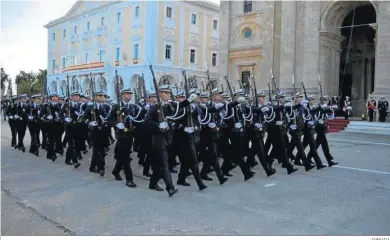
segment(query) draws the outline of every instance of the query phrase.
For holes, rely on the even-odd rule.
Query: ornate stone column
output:
[[[280,63],[280,72],[279,89],[292,89],[292,75],[294,74],[295,66],[295,42],[296,32],[295,28],[296,24],[296,1],[284,1],[280,4],[282,4],[281,15],[281,27],[280,50],[280,56],[281,54]],[[297,82],[295,87],[299,87],[299,82]]]
[[[375,68],[375,83],[374,94],[381,94],[385,95],[390,96],[390,82],[389,78],[390,74],[390,44],[389,46],[390,38],[390,33],[388,30],[390,27],[390,2],[380,1],[378,3],[379,9],[377,19],[378,26],[376,37],[376,45]]]
[[[335,34],[323,31],[324,32],[320,32],[320,65],[319,72],[321,79],[323,83],[323,95],[327,94],[332,96],[334,95],[338,95],[339,82],[340,64],[340,43],[344,37],[335,35]]]

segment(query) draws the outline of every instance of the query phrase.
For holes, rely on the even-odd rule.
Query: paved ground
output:
[[[256,167],[256,177],[245,183],[238,169],[233,171],[234,176],[222,187],[215,181],[208,183],[209,188],[202,192],[197,191],[195,182],[190,177],[191,187],[179,187],[180,192],[172,198],[163,193],[148,190],[148,181],[138,176],[135,180],[138,185],[138,189],[131,189],[124,186],[124,182],[116,182],[110,174],[103,177],[88,172],[89,154],[82,161],[82,165],[78,171],[64,164],[61,157],[54,163],[42,157],[37,157],[10,148],[10,133],[8,125],[2,122],[1,138],[2,184],[2,235],[65,235],[69,234],[84,235],[364,235],[390,235],[390,137],[356,135],[340,133],[330,134],[332,154],[341,164],[336,167],[306,172],[302,169],[291,176],[278,166],[276,175],[266,178],[260,168]],[[114,162],[111,155],[107,159],[107,172],[111,171]],[[134,173],[140,175],[141,170],[133,161]],[[29,142],[29,138],[24,141],[27,147]]]

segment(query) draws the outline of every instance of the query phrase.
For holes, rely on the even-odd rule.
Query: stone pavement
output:
[[[103,178],[88,171],[90,153],[84,156],[81,167],[76,170],[64,164],[63,156],[55,162],[45,159],[43,150],[40,157],[18,151],[10,147],[10,131],[7,123],[1,123],[2,203],[2,235],[194,235],[390,235],[389,223],[390,219],[389,203],[390,195],[390,137],[357,135],[341,133],[329,134],[332,153],[340,165],[322,170],[313,170],[307,173],[302,169],[290,176],[277,164],[277,174],[267,179],[260,167],[255,167],[256,177],[245,183],[238,168],[233,171],[234,176],[223,186],[219,186],[214,175],[214,181],[206,184],[210,187],[203,192],[199,192],[192,177],[188,178],[192,185],[188,187],[179,186],[180,192],[170,199],[166,192],[156,192],[148,189],[148,181],[140,176],[142,171],[137,165],[136,157],[132,164],[138,189],[125,188],[124,181],[118,182],[110,175],[114,162],[111,150],[106,159],[107,165],[107,174]],[[24,145],[29,146],[29,132]]]

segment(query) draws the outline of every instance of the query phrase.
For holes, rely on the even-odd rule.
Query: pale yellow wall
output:
[[[184,51],[183,56],[183,65],[184,67],[188,67],[189,65],[189,32],[190,22],[189,18],[190,14],[191,14],[189,8],[185,9],[184,24],[184,49],[181,49],[181,51]]]
[[[161,39],[161,41],[158,41],[157,51],[158,57],[158,64],[163,64],[164,62],[164,53],[163,55],[164,49],[164,43],[163,39],[164,35],[164,28],[165,10],[165,3],[163,2],[159,2],[158,7],[159,16],[158,17],[159,21],[158,32],[158,39]]]
[[[175,66],[179,66],[181,65],[180,60],[180,52],[182,51],[180,48],[180,37],[181,27],[180,29],[181,23],[180,24],[181,14],[181,7],[177,6],[174,11],[175,11],[175,17],[174,22],[175,20],[176,29],[174,33],[175,44],[174,49],[174,64]],[[162,52],[164,52],[163,50]]]
[[[212,37],[212,32],[213,16],[209,15],[207,15],[207,24],[206,35],[207,33],[206,40],[206,45],[203,47],[206,47],[206,61],[207,65],[209,69],[212,65],[212,57],[211,59],[212,53],[211,46],[212,40],[211,35]],[[218,60],[218,55],[217,57],[217,62]]]
[[[126,63],[129,64],[132,62],[133,53],[132,52],[132,46],[129,42],[131,39],[132,28],[134,16],[133,15],[134,11],[134,7],[133,6],[129,6],[125,8],[124,8],[122,12],[122,44],[123,42],[122,46],[123,52],[127,53],[128,59]]]

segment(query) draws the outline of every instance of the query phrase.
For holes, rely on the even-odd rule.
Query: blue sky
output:
[[[1,28],[0,37],[0,66],[5,68],[6,72],[14,79],[15,75],[21,70],[30,71],[34,71],[47,68],[47,31],[43,26],[52,20],[64,16],[77,0],[39,0],[29,1],[7,0],[0,0],[0,24]],[[219,4],[220,0],[209,0]]]

